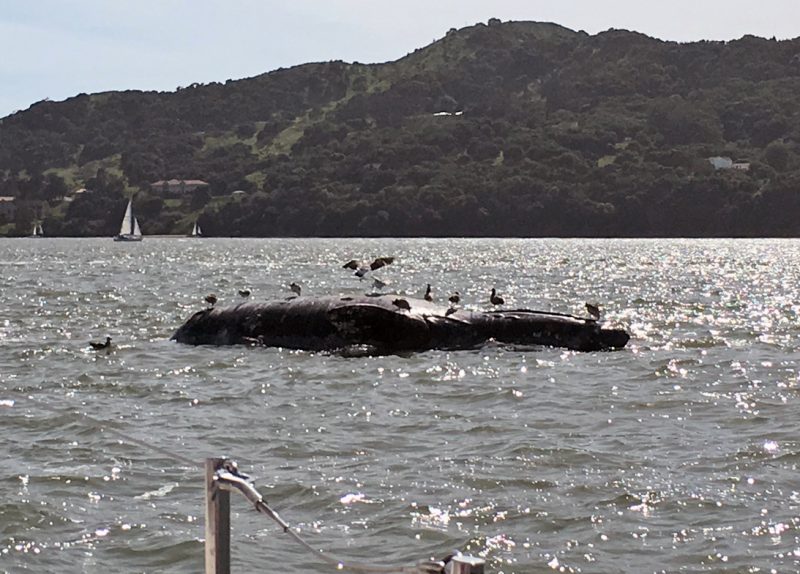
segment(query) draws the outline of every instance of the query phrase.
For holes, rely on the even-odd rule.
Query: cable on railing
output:
[[[308,543],[283,520],[267,503],[255,487],[252,480],[246,475],[240,472],[236,463],[228,458],[220,462],[216,471],[214,479],[218,486],[227,490],[237,490],[252,503],[257,511],[266,515],[278,524],[284,532],[317,557],[330,564],[335,565],[337,569],[368,573],[434,574],[444,573],[445,561],[422,561],[414,565],[396,566],[367,564],[341,560],[325,554]]]
[[[441,561],[421,561],[413,565],[398,566],[374,565],[338,559],[313,546],[307,542],[267,504],[248,476],[239,472],[237,463],[228,459],[222,459],[216,470],[214,479],[218,486],[226,490],[237,490],[252,503],[258,512],[264,514],[277,523],[286,534],[316,557],[334,566],[339,570],[347,570],[364,573],[439,574],[446,572],[451,555]],[[93,426],[122,440],[156,452],[195,468],[203,468],[204,464],[112,428],[108,422],[101,421],[83,413],[79,413],[82,420],[87,421]],[[29,396],[27,398],[39,407],[58,415],[64,413]]]

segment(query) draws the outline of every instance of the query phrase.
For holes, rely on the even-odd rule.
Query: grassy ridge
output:
[[[0,233],[27,234],[42,208],[48,234],[107,235],[115,233],[127,196],[134,194],[144,233],[185,233],[196,216],[207,233],[229,236],[305,235],[720,236],[794,236],[800,175],[800,40],[778,41],[747,36],[734,42],[668,43],[631,32],[613,30],[592,36],[549,23],[495,21],[448,32],[443,38],[396,61],[383,64],[312,63],[223,84],[194,85],[169,93],[127,91],[77,96],[63,102],[42,102],[0,121],[0,195],[15,195],[19,206],[14,221],[0,227]],[[165,197],[150,191],[149,182],[171,178],[204,179],[210,188],[186,197]],[[748,163],[749,170],[714,170],[707,158],[722,155]],[[70,196],[77,187],[91,190]]]

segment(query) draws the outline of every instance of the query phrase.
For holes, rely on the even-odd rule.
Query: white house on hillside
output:
[[[155,192],[172,193],[190,193],[201,188],[206,188],[210,185],[206,182],[201,180],[185,180],[172,179],[156,181],[150,184],[151,190]]]
[[[733,166],[733,161],[730,157],[718,156],[708,157],[708,160],[716,170],[723,169],[731,169]]]
[[[733,169],[743,171],[749,171],[750,167],[750,162],[739,160],[734,161],[730,157],[722,156],[714,156],[707,159],[711,163],[715,170],[726,169]]]

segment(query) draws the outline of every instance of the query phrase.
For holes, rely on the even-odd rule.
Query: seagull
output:
[[[385,286],[386,288],[386,283],[377,278],[373,278],[373,288],[377,290],[382,290]]]
[[[370,271],[371,271],[370,267],[358,261],[359,260],[352,259],[343,265],[343,268],[355,270],[355,275],[363,279],[364,275]]]
[[[496,306],[505,304],[504,303],[504,299],[497,294],[495,288],[492,288],[492,290],[490,296],[490,301],[492,305],[496,305]]]
[[[92,342],[89,343],[93,350],[101,350],[108,349],[111,345],[111,337],[107,336],[104,343]]]
[[[213,308],[215,304],[216,304],[218,300],[217,296],[213,294],[210,294],[206,296],[204,300]]]
[[[411,307],[408,301],[404,299],[396,299],[391,303],[400,309],[404,309],[405,310],[410,311]]]
[[[592,319],[596,321],[600,319],[601,313],[600,309],[598,305],[587,302],[585,305],[586,311],[588,312]]]
[[[239,290],[238,293],[240,296],[246,298],[250,296],[251,295],[251,291],[248,289],[242,289],[244,290]]]
[[[343,265],[343,268],[356,270],[355,275],[362,279],[369,271],[374,271],[392,263],[394,261],[394,257],[378,257],[371,263],[369,265],[363,264],[354,259],[349,261]]]
[[[289,285],[290,290],[296,294],[298,296],[302,295],[301,294],[301,286],[294,282],[292,282],[290,286]]]
[[[460,295],[458,291],[456,291],[448,298],[449,302],[453,305],[457,305],[460,301]]]
[[[357,260],[353,259],[343,265],[342,268],[347,269],[357,270],[361,265],[360,264]]]
[[[456,312],[457,312],[458,309],[455,307],[450,307],[446,310],[445,315],[447,317]]]
[[[427,283],[427,288],[425,293],[424,295],[424,299],[429,302],[433,302],[433,298],[431,292],[431,285]]]
[[[390,264],[394,262],[394,257],[377,257],[370,265],[370,270],[373,271]]]

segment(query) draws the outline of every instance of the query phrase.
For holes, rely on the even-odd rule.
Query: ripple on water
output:
[[[38,571],[197,571],[202,569],[202,472],[87,425],[82,412],[116,429],[196,461],[225,453],[235,457],[275,508],[317,546],[347,558],[405,563],[459,549],[487,557],[489,572],[565,571],[796,571],[798,561],[797,431],[799,303],[790,287],[800,280],[800,242],[789,240],[206,240],[150,239],[129,247],[104,240],[0,240],[0,259],[10,271],[0,278],[0,297],[7,312],[0,322],[0,403],[5,431],[0,440],[8,459],[0,484],[0,547],[4,568]],[[185,347],[168,340],[174,330],[213,291],[224,306],[239,303],[238,289],[247,287],[256,301],[283,295],[292,280],[303,284],[304,292],[355,294],[365,286],[339,268],[342,261],[379,255],[398,256],[379,276],[401,292],[419,296],[430,282],[437,297],[459,289],[465,309],[486,309],[489,288],[496,287],[511,305],[582,314],[584,301],[599,301],[607,321],[628,327],[634,337],[625,352],[589,354],[493,345],[473,351],[358,358],[276,349]],[[319,570],[319,564],[241,500],[234,501],[235,570],[263,569],[264,556],[292,571]],[[87,343],[111,335],[117,348],[108,355],[88,351]]]

